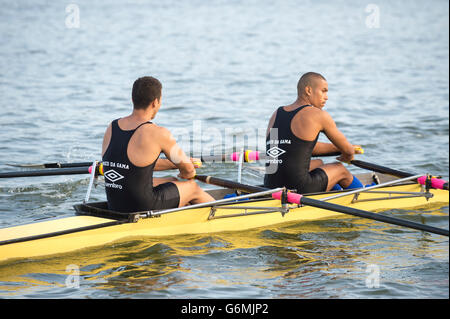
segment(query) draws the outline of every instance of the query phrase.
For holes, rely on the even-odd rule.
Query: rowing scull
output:
[[[266,196],[271,192],[245,195],[240,202],[233,198],[223,199],[225,195],[233,194],[236,190],[226,189],[217,189],[208,191],[217,201],[200,206],[190,206],[170,210],[148,213],[121,214],[109,211],[105,202],[80,204],[75,206],[77,216],[55,219],[0,229],[0,261],[18,258],[30,258],[73,251],[84,248],[104,245],[115,241],[139,237],[155,237],[188,234],[211,233],[227,231],[240,231],[248,229],[273,225],[286,222],[297,222],[339,217],[344,215],[333,211],[292,204],[286,204]],[[386,209],[401,209],[434,205],[448,205],[449,199],[448,191],[436,189],[425,191],[423,186],[412,182],[405,182],[398,185],[392,183],[393,177],[381,174],[377,175],[383,184],[377,190],[360,192],[347,192],[311,194],[307,197],[320,200],[338,194],[345,196],[329,199],[333,203],[364,210],[375,211]],[[367,182],[371,182],[372,174],[362,174],[357,177]]]

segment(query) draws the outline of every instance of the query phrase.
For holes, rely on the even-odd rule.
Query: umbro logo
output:
[[[115,182],[119,180],[124,178],[124,176],[123,176],[114,170],[108,170],[108,171],[104,173],[105,178],[106,178],[110,181],[114,183]]]
[[[278,147],[275,146],[266,151],[267,155],[268,155],[273,158],[276,158],[281,155],[285,153],[286,151],[281,149]]]

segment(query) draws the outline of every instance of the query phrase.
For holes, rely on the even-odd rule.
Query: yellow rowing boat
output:
[[[103,245],[116,241],[146,236],[154,237],[187,234],[210,233],[229,231],[237,231],[295,221],[299,222],[319,219],[340,217],[341,213],[331,210],[285,203],[269,197],[270,192],[265,192],[223,199],[226,195],[235,194],[235,190],[222,188],[208,191],[217,201],[204,205],[196,205],[170,210],[124,214],[109,211],[105,202],[81,204],[75,206],[76,216],[49,220],[23,225],[0,229],[0,261],[18,258],[30,258],[47,255],[69,252],[85,248]],[[306,197],[354,208],[375,212],[388,209],[400,209],[441,205],[449,205],[449,191],[437,189],[427,189],[415,182],[399,180],[387,175],[377,174],[376,177],[380,184],[371,188],[354,191],[346,191],[310,194]],[[376,175],[370,173],[358,175],[359,179],[368,185]]]

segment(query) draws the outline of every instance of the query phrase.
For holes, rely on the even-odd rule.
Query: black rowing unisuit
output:
[[[127,152],[129,142],[134,133],[143,125],[153,123],[149,121],[141,124],[133,130],[122,130],[118,124],[118,118],[112,122],[112,133],[110,142],[106,151],[103,156],[103,162],[105,182],[105,188],[109,209],[114,211],[123,212],[134,212],[160,209],[178,207],[179,203],[179,194],[177,186],[172,183],[165,183],[153,188],[153,172],[156,160],[150,165],[143,167],[138,167],[131,163],[128,157]]]
[[[291,122],[295,115],[304,108],[312,105],[304,105],[290,112],[286,111],[281,107],[278,108],[273,126],[270,130],[270,134],[266,137],[266,152],[269,156],[269,160],[266,164],[266,172],[264,180],[264,185],[269,188],[286,187],[291,190],[294,190],[300,193],[309,193],[325,191],[328,183],[328,178],[325,172],[319,168],[309,171],[312,152],[317,142],[319,133],[313,141],[303,140],[294,135],[291,129]]]

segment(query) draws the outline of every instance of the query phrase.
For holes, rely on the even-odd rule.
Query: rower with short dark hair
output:
[[[326,79],[320,74],[313,72],[308,72],[301,77],[297,85],[297,98],[295,102],[289,105],[278,108],[273,114],[269,122],[266,141],[267,154],[272,157],[266,165],[266,172],[263,184],[267,187],[274,188],[283,186],[301,193],[308,193],[321,192],[333,189],[364,187],[359,180],[355,177],[339,162],[325,164],[319,159],[311,160],[312,155],[317,155],[335,152],[342,152],[338,159],[344,162],[350,162],[353,158],[355,151],[359,146],[350,144],[342,132],[340,132],[332,118],[323,108],[328,98],[328,85]],[[326,143],[318,142],[319,135],[322,131],[332,143]]]
[[[146,76],[148,77],[143,77],[136,80],[133,84],[132,93],[132,97],[133,105],[134,109],[146,109],[150,103],[156,99],[160,100],[161,96],[162,89],[162,85],[160,81],[154,77]]]
[[[196,173],[193,163],[193,159],[189,158],[177,144],[170,131],[152,122],[161,106],[161,96],[162,86],[159,80],[153,77],[146,76],[138,79],[134,82],[132,92],[133,111],[130,115],[114,120],[108,127],[105,133],[102,148],[105,183],[105,188],[109,209],[121,212],[134,212],[181,207],[190,204],[209,202],[214,200],[211,196],[202,190],[193,179]],[[179,168],[179,177],[188,181],[179,181],[175,178],[153,178],[153,171],[170,169]],[[159,159],[160,153],[164,153],[168,159]]]

